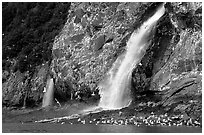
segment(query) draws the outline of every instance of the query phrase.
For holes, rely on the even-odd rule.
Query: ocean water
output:
[[[102,125],[86,124],[72,124],[74,125],[66,124],[62,124],[56,123],[58,124],[42,123],[23,123],[25,124],[17,123],[3,123],[2,126],[2,132],[5,133],[202,133],[202,128],[196,127],[182,127],[184,126],[176,127],[168,127],[162,126],[164,127],[158,126],[146,126],[140,127],[129,125],[110,125],[106,124]]]

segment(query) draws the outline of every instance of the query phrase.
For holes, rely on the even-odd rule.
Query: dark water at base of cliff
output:
[[[80,103],[75,103],[71,104],[68,104],[61,107],[54,107],[47,110],[41,109],[2,109],[2,133],[21,133],[19,132],[27,133],[202,133],[202,126],[185,126],[187,125],[167,126],[167,124],[161,127],[161,124],[166,124],[163,122],[166,118],[168,120],[169,116],[163,117],[155,117],[159,115],[153,114],[147,113],[148,110],[136,111],[126,109],[111,111],[103,111],[96,113],[92,113],[85,115],[80,115],[73,119],[60,119],[65,116],[69,116],[73,114],[80,114],[82,111],[90,106],[90,104]],[[161,120],[159,125],[144,125],[144,121],[152,119],[150,123],[157,118],[158,119],[165,118],[162,122]],[[39,122],[39,121],[48,119],[50,121]],[[123,120],[123,124],[121,126],[120,124]],[[144,115],[148,115],[149,117],[143,116]],[[124,123],[125,121],[129,121],[125,124]],[[50,120],[54,118],[57,120]],[[134,125],[136,121],[137,125]],[[84,125],[83,121],[86,122]],[[145,111],[147,114],[144,114]],[[109,121],[113,121],[112,123]],[[129,114],[134,113],[135,114]]]
[[[85,125],[80,124],[76,124],[72,125],[68,124],[62,124],[38,123],[23,123],[25,124],[17,123],[3,123],[2,128],[3,129],[2,132],[5,133],[17,133],[21,132],[26,133],[52,133],[200,133],[202,132],[202,128],[194,127],[168,127],[162,126],[164,127],[158,126],[148,126],[140,127],[129,125],[103,125],[83,124]]]

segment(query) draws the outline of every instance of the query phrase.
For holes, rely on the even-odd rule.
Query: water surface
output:
[[[152,126],[148,126],[140,127],[129,125],[105,125],[81,124],[76,124],[72,125],[68,124],[62,124],[56,123],[58,124],[42,123],[23,123],[25,124],[17,123],[3,123],[2,128],[2,132],[5,133],[200,133],[202,132],[202,128],[190,127],[168,127]]]

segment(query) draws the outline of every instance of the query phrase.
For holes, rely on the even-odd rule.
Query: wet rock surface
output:
[[[145,126],[188,126],[201,127],[202,123],[201,119],[189,117],[186,113],[180,114],[182,113],[166,113],[165,108],[160,106],[159,108],[156,104],[157,103],[150,102],[146,102],[148,103],[141,103],[137,105],[139,107],[133,108],[130,107],[119,110],[107,110],[102,111],[100,107],[94,110],[76,114],[73,114],[69,116],[59,117],[58,118],[46,119],[35,121],[37,123],[50,123],[73,124],[92,124],[97,125],[102,124],[117,125],[124,125]]]
[[[60,107],[55,106],[54,108],[41,109],[31,110],[33,109],[21,110],[16,110],[12,109],[8,111],[8,110],[3,109],[3,122],[6,123],[34,123],[45,123],[73,124],[82,124],[105,125],[103,124],[110,125],[132,125],[140,127],[141,126],[178,126],[182,127],[186,126],[191,127],[202,127],[202,123],[201,119],[197,118],[190,117],[185,113],[172,113],[166,112],[164,107],[160,106],[159,107],[153,102],[145,102],[139,103],[136,107],[130,106],[132,107],[125,108],[118,110],[103,110],[100,108],[93,107],[95,110],[87,110],[87,106],[89,108],[96,103],[88,104],[84,103],[80,103],[74,102],[76,103],[64,105]]]

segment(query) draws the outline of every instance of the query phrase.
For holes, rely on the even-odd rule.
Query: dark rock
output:
[[[98,14],[93,17],[93,21],[90,23],[95,27],[101,27],[103,24],[103,17],[106,16],[102,13],[100,13]]]
[[[202,7],[199,7],[195,12],[196,16],[198,14],[202,14]]]
[[[71,37],[71,41],[73,42],[77,42],[77,43],[82,41],[83,37],[84,39],[85,34],[82,33],[82,34],[75,35]]]
[[[5,71],[2,72],[2,81],[3,83],[7,80],[9,76],[9,72],[5,70]]]
[[[183,24],[181,25],[186,28],[193,28],[195,23],[195,21],[191,13],[192,12],[188,12],[188,13],[183,14],[185,13],[180,13],[176,15],[178,17],[178,21]]]
[[[53,55],[57,58],[61,58],[65,56],[65,55],[62,50],[56,49],[54,50],[53,51]]]
[[[76,15],[76,19],[75,17],[74,23],[78,23],[77,24],[81,22],[81,18],[78,18]]]
[[[100,50],[103,46],[105,43],[105,35],[102,35],[98,36],[94,41],[94,45],[93,43],[94,47],[94,51]]]
[[[89,23],[88,19],[87,21],[87,16],[83,16],[81,19],[81,25],[85,28]]]
[[[117,29],[118,34],[124,34],[126,30],[125,28],[121,28]]]
[[[83,9],[80,8],[75,10],[75,14],[77,18],[81,19],[85,13],[83,10]]]
[[[67,45],[70,45],[71,44],[70,37],[66,37],[68,38],[64,39],[64,43]]]
[[[119,10],[121,11],[118,11],[116,15],[117,21],[123,21],[124,20],[126,16],[126,12],[123,10]]]
[[[71,93],[73,94],[75,94],[71,92],[74,92],[72,84],[69,82],[65,82],[61,80],[58,80],[56,83],[55,87],[55,91],[54,96],[59,102],[65,102],[71,99]]]

